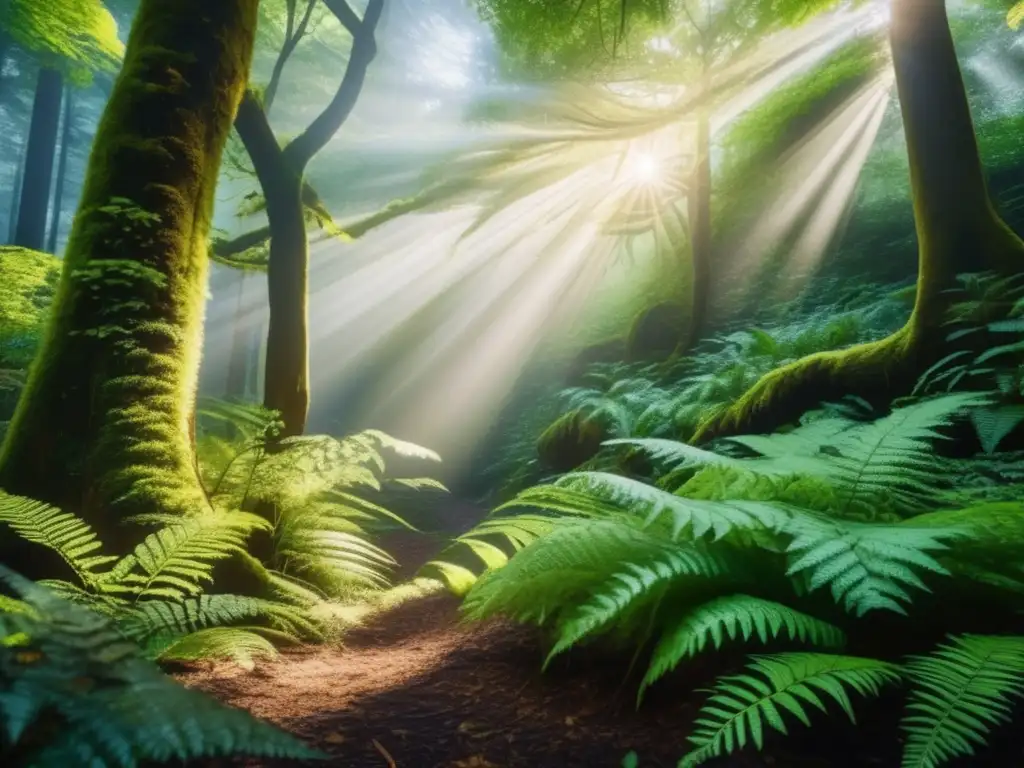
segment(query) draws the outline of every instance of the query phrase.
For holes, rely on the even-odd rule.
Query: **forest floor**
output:
[[[640,768],[673,767],[688,748],[686,737],[705,695],[679,696],[679,691],[692,690],[696,682],[670,679],[652,689],[639,712],[635,707],[636,675],[626,676],[627,659],[591,648],[572,653],[541,675],[544,645],[538,631],[498,621],[470,626],[459,622],[457,597],[435,591],[374,614],[346,635],[342,646],[305,648],[283,653],[279,660],[259,665],[252,673],[226,664],[191,668],[178,676],[182,681],[281,726],[332,757],[327,765],[359,768],[617,768],[630,749],[638,752]],[[873,716],[856,730],[839,715],[827,720],[819,716],[809,731],[794,722],[789,740],[770,741],[766,754],[747,752],[705,764],[741,768],[896,768],[900,765],[898,720],[903,706],[899,697],[859,709]],[[949,766],[1016,768],[1024,767],[1024,745],[1010,733],[983,756]],[[437,547],[404,533],[389,548],[409,573],[434,554]],[[205,764],[275,767],[296,764],[282,760],[242,759]],[[706,668],[700,682],[707,687]]]

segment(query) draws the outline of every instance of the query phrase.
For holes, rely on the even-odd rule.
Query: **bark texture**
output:
[[[190,431],[200,355],[207,268],[206,245],[221,154],[247,81],[256,28],[258,0],[143,0],[134,21],[123,65],[96,134],[82,197],[66,252],[48,329],[0,453],[0,484],[9,492],[30,496],[82,514],[118,550],[124,545],[120,522],[139,513],[194,513],[207,507],[196,469]]]

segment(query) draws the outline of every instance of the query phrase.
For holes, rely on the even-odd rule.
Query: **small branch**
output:
[[[306,129],[284,149],[285,160],[293,169],[303,170],[309,162],[331,139],[338,131],[353,109],[364,84],[367,71],[377,52],[374,34],[382,12],[384,0],[370,0],[363,20],[354,33],[352,49],[344,77],[335,96],[327,107]],[[347,3],[339,0],[323,0],[334,13],[342,12],[339,21],[347,26],[341,7],[352,13]]]

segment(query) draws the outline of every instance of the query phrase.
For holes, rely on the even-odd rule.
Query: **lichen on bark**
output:
[[[142,0],[129,39],[123,65],[96,133],[81,201],[67,248],[46,334],[0,454],[0,486],[10,492],[31,496],[82,514],[106,539],[116,541],[124,518],[143,513],[193,513],[208,507],[195,467],[191,423],[200,355],[207,268],[206,245],[221,154],[248,77],[256,26],[258,0]]]

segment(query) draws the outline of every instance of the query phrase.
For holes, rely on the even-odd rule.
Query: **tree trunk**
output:
[[[733,405],[707,420],[697,431],[694,441],[741,433],[769,431],[793,420],[814,404],[854,394],[879,403],[910,392],[921,374],[948,352],[943,324],[949,304],[947,290],[955,286],[957,273],[993,271],[1011,275],[1024,267],[1024,244],[996,214],[989,196],[965,90],[943,2],[932,0],[893,0],[890,39],[910,164],[911,186],[919,251],[919,271],[916,303],[906,327],[886,339],[837,352],[819,353],[769,373]]]
[[[66,252],[48,329],[0,453],[0,484],[9,492],[30,496],[82,514],[117,551],[131,544],[118,525],[127,517],[141,513],[189,514],[208,508],[195,468],[190,433],[200,355],[207,268],[206,245],[222,151],[247,80],[255,34],[258,0],[142,0],[134,21],[122,68],[97,130],[83,194]]]
[[[56,253],[57,249],[63,205],[63,195],[66,179],[66,174],[70,144],[72,137],[73,99],[73,91],[68,85],[65,89],[65,104],[61,145],[56,178],[48,244],[47,250],[51,253]]]
[[[63,90],[63,76],[58,70],[44,67],[39,70],[27,145],[26,161],[14,245],[40,251],[45,248],[47,215],[49,209],[51,185],[59,128]]]
[[[712,244],[712,222],[711,217],[712,179],[709,111],[707,106],[698,106],[695,149],[695,166],[688,195],[690,237],[692,270],[691,277],[691,313],[687,334],[678,352],[686,352],[700,340],[706,327],[709,305],[709,294],[711,278]]]
[[[264,406],[280,413],[284,425],[282,437],[299,435],[304,431],[309,408],[308,319],[308,245],[305,228],[303,197],[304,188],[303,175],[310,161],[336,134],[353,109],[363,86],[368,68],[376,55],[375,31],[383,9],[384,0],[369,0],[362,20],[358,19],[345,0],[325,0],[325,4],[353,36],[353,44],[344,76],[332,100],[307,128],[282,150],[274,136],[265,112],[253,94],[248,93],[239,110],[236,127],[250,157],[265,197],[271,242],[267,271],[269,314],[264,389]]]
[[[246,283],[250,276],[249,272],[242,270],[238,277],[238,292],[232,327],[232,336],[225,389],[226,396],[230,398],[245,399],[247,394],[248,367],[250,355],[249,347],[251,334],[244,321],[244,302],[246,290]]]
[[[20,202],[21,192],[24,180],[24,174],[27,150],[27,143],[22,143],[20,147],[17,166],[12,188],[11,201],[9,213],[8,230],[8,243],[14,242],[17,225]]]
[[[268,221],[272,235],[267,273],[269,318],[264,401],[266,407],[279,412],[286,426],[286,436],[302,434],[309,406],[307,306],[308,250],[301,193],[302,183],[300,173],[291,168],[279,146],[264,111],[252,92],[246,92],[236,119],[236,127],[249,155],[265,195]]]

